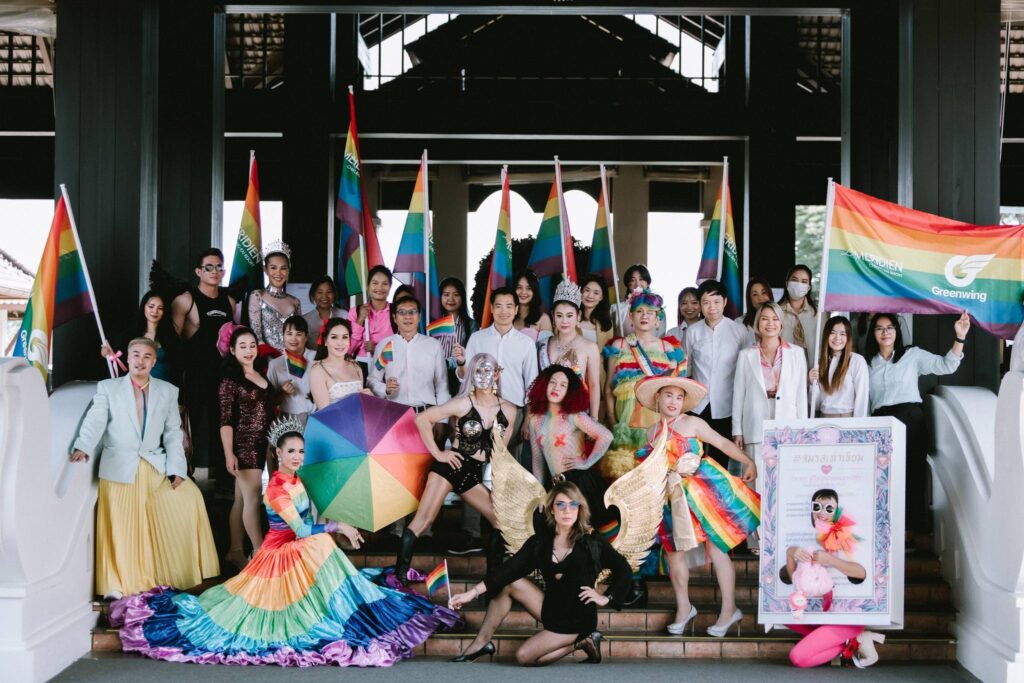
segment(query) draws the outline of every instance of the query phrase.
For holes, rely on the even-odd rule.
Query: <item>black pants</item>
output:
[[[732,415],[716,419],[712,417],[710,402],[698,416],[710,425],[713,430],[728,440],[732,441]],[[728,469],[730,458],[720,450],[714,447],[709,444],[705,444],[705,454],[712,458],[726,469]]]
[[[929,494],[930,476],[927,465],[927,436],[924,411],[921,403],[904,403],[882,407],[873,412],[873,416],[894,416],[906,426],[906,486],[905,491],[906,527],[908,531],[919,533],[928,533],[931,529],[931,516],[929,506]]]

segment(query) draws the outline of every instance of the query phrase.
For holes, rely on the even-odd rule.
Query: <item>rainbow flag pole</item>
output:
[[[98,306],[83,250],[66,185],[61,184],[60,188],[67,212],[71,230],[78,252],[90,302],[102,345],[109,345],[98,311]],[[107,365],[111,378],[117,377],[117,369],[114,361],[107,359]]]
[[[603,211],[606,225],[608,246],[612,278],[612,286],[614,290],[614,302],[619,303],[619,279],[617,271],[615,252],[612,214],[610,210],[610,198],[606,168],[603,162],[600,166],[601,186],[601,194],[599,201],[597,221],[601,219],[601,212]],[[620,331],[624,323],[625,307],[617,306]],[[595,235],[597,230],[595,227]]]
[[[451,600],[451,592],[448,572],[447,561],[446,557],[440,564],[428,573],[425,579],[425,585],[427,590],[428,596],[433,597],[434,594],[439,591],[442,586],[447,588],[449,603]]]
[[[829,265],[828,260],[831,243],[831,229],[835,205],[835,183],[833,177],[829,177],[827,181],[827,193],[821,273],[820,278],[821,305],[824,305],[824,295],[827,290]],[[818,314],[814,340],[820,340],[825,316]],[[820,344],[815,342],[813,367],[817,367],[820,359]],[[812,392],[817,390],[818,386],[816,382],[812,388]],[[811,395],[812,405],[816,396]]]
[[[423,189],[423,200],[424,228],[423,232],[424,244],[425,297],[424,310],[427,314],[420,317],[422,321],[432,317],[433,311],[431,304],[431,274],[431,267],[434,263],[432,248],[432,225],[429,198],[428,150],[424,149],[422,157]],[[436,279],[436,271],[432,274]]]

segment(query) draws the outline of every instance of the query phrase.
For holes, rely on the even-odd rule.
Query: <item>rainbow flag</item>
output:
[[[447,560],[445,559],[426,575],[425,582],[428,596],[432,597],[443,588],[449,588],[449,580],[447,564]]]
[[[731,475],[715,459],[704,457],[701,462],[696,473],[685,480],[684,493],[692,514],[698,522],[709,540],[726,554],[750,535],[760,525],[760,496],[737,477]]]
[[[335,214],[341,223],[336,280],[342,299],[362,293],[365,276],[363,269],[364,253],[367,269],[384,263],[361,177],[361,161],[358,138],[354,95],[350,86],[349,92],[350,118],[335,210]]]
[[[447,335],[456,335],[455,321],[454,316],[449,314],[431,322],[426,328],[428,335],[432,337]]]
[[[510,186],[506,165],[501,171],[501,197],[495,243],[481,320],[481,329],[489,326],[493,323],[490,301],[491,292],[502,287],[510,286],[512,274],[510,214]]]
[[[602,164],[602,183],[599,197],[589,264],[589,271],[602,276],[608,284],[609,288],[605,295],[611,302],[617,301],[616,291],[617,283],[614,261],[614,248],[609,227],[608,212],[607,190],[604,173],[604,168]]]
[[[389,341],[383,346],[380,354],[378,356],[375,361],[375,366],[379,371],[383,371],[385,367],[393,361],[394,357],[394,351],[393,342]]]
[[[262,258],[261,229],[257,164],[254,151],[250,151],[249,181],[229,279],[229,285],[244,282],[244,290],[250,290],[263,287],[264,277]]]
[[[290,374],[298,378],[302,378],[307,368],[308,362],[304,354],[293,354],[286,350],[285,352],[287,369]]]
[[[742,314],[743,300],[743,291],[741,286],[738,253],[729,185],[728,161],[726,157],[724,164],[722,183],[717,197],[696,280],[719,279],[728,293],[725,315],[733,320]]]
[[[427,153],[424,151],[407,215],[403,233],[393,269],[394,275],[400,281],[413,287],[417,298],[424,306],[425,315],[421,317],[421,331],[425,329],[424,319],[438,319],[442,313],[430,223],[429,190],[427,183]],[[429,306],[427,306],[428,292],[426,287],[429,277]]]
[[[934,314],[958,314],[965,309],[979,326],[998,337],[1012,340],[1022,320],[1021,294],[1024,289],[1024,226],[977,226],[910,209],[834,184],[830,188],[823,276],[823,310],[835,311]]]
[[[72,224],[69,210],[63,193],[56,206],[55,212],[13,352],[14,357],[23,357],[42,374],[45,383],[47,379],[53,329],[71,320],[94,312],[86,269]]]
[[[562,195],[560,166],[556,157],[555,170],[555,178],[545,208],[543,218],[527,266],[536,273],[540,281],[542,309],[549,310],[556,276],[561,275],[574,282],[579,281],[576,272],[572,241]]]

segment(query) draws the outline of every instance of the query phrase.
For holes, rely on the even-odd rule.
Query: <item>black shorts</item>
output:
[[[479,484],[483,484],[483,471],[485,462],[471,457],[464,457],[462,466],[457,470],[445,463],[435,460],[431,465],[429,471],[439,475],[451,484],[455,493],[460,495]]]

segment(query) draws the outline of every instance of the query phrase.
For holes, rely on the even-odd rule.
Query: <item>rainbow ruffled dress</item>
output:
[[[669,490],[658,535],[662,548],[666,551],[689,550],[708,540],[726,554],[757,528],[760,522],[760,496],[737,477],[731,475],[713,459],[704,457],[703,443],[699,438],[681,435],[663,422],[649,444],[635,454],[639,462],[645,459],[663,429],[670,429],[666,446],[670,471]]]
[[[612,389],[615,400],[615,424],[612,430],[613,442],[608,452],[598,465],[599,470],[606,479],[613,481],[635,467],[635,454],[638,449],[646,443],[646,430],[657,422],[658,416],[637,402],[634,391],[637,381],[648,376],[658,376],[670,373],[685,374],[686,364],[683,349],[674,337],[666,337],[659,340],[659,347],[644,350],[634,334],[625,337],[612,340],[602,351],[604,357],[612,359],[611,376]]]
[[[436,630],[449,628],[461,622],[459,615],[418,595],[380,586],[372,580],[381,570],[357,570],[321,525],[311,523],[309,498],[299,478],[277,472],[272,476],[264,497],[271,525],[262,547],[239,575],[197,597],[162,586],[115,603],[112,617],[123,624],[120,633],[124,650],[138,652],[152,658],[178,662],[304,666],[335,664],[342,666],[388,666],[413,655],[413,650]]]

